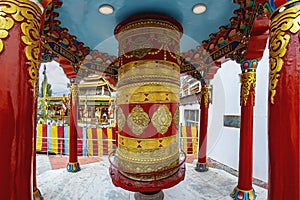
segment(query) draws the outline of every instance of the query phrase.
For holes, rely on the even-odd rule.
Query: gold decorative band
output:
[[[130,151],[126,151],[127,148],[118,148],[117,152],[118,160],[118,166],[124,170],[129,171],[135,173],[148,173],[162,171],[174,167],[178,164],[179,160],[179,154],[178,145],[173,144],[165,148],[154,150],[147,149],[137,153],[133,153]],[[155,177],[149,176],[147,177],[130,174],[125,173],[124,175],[135,180],[151,181]],[[168,173],[158,176],[162,178],[169,176],[169,174]],[[157,176],[156,179],[160,179]]]
[[[139,19],[141,20],[136,20],[132,22],[128,23],[120,28],[117,33],[119,35],[116,35],[117,39],[119,39],[119,36],[122,32],[134,29],[141,28],[149,27],[154,28],[152,27],[160,28],[169,29],[177,32],[181,34],[181,30],[176,26],[172,23],[168,21],[164,20],[156,19]]]
[[[276,15],[271,17],[271,23],[270,46],[270,75],[269,86],[271,94],[270,99],[271,103],[274,103],[274,96],[275,98],[277,84],[279,80],[281,70],[283,66],[283,59],[287,51],[287,47],[289,43],[291,36],[288,34],[295,34],[299,32],[300,28],[299,23],[300,25],[300,6],[299,4],[295,6],[289,7],[288,5],[295,3],[295,0],[281,6],[278,10],[283,7],[287,8],[281,12],[276,12]]]
[[[130,149],[126,147],[121,149],[118,149],[117,153],[119,158],[125,161],[132,162],[139,164],[141,163],[146,165],[147,164],[167,163],[169,164],[171,163],[167,161],[174,161],[174,156],[176,161],[177,158],[178,160],[179,153],[178,149],[178,145],[176,145],[177,149],[174,149],[175,144],[162,148],[158,149],[151,149],[153,150],[148,149],[138,152],[133,152],[128,150]],[[168,153],[168,155],[160,154],[170,150],[176,150]],[[140,171],[134,171],[137,172],[142,172]]]
[[[146,74],[157,75],[159,71],[160,75],[165,75],[164,77],[178,80],[180,71],[180,68],[176,63],[168,61],[160,60],[138,60],[126,64],[121,66],[118,71],[119,79],[120,80],[126,79],[126,78],[130,77],[132,78]]]
[[[147,60],[142,61],[137,61],[126,64],[122,66],[119,70],[120,75],[117,96],[117,105],[129,103],[161,103],[178,102],[179,100],[180,85],[179,78],[180,77],[178,65],[171,62],[163,61]]]
[[[176,31],[165,29],[158,27],[144,27],[142,28],[129,30],[118,35],[119,40],[120,52],[122,52],[130,46],[131,47],[131,51],[134,51],[137,44],[133,45],[132,46],[132,41],[142,44],[146,44],[148,45],[143,47],[146,48],[150,47],[149,49],[152,53],[156,50],[163,49],[163,47],[168,45],[170,44],[178,46],[180,43],[180,33]],[[142,42],[140,37],[143,37],[144,41],[143,40]],[[180,53],[178,52],[173,52],[176,53]],[[121,53],[120,56],[122,56]]]
[[[175,169],[169,172],[157,175],[158,176],[142,176],[133,174],[125,173],[120,171],[123,175],[131,179],[139,181],[150,181],[159,180],[163,179],[172,175],[178,171],[178,168]],[[164,166],[160,164],[159,165],[159,166],[156,164],[145,165],[141,165],[141,168],[137,168],[140,169],[147,169],[150,171],[147,173],[155,172],[151,170],[153,169],[157,169],[157,167],[160,167],[161,170],[158,171],[161,171],[166,170],[174,167],[178,164],[178,160],[176,160],[167,166]],[[136,163],[132,163],[124,162],[121,160],[120,159],[119,166],[126,168],[126,167],[129,169],[136,167]],[[178,158],[178,155],[177,156]]]
[[[159,138],[151,138],[147,139],[139,138],[132,138],[119,135],[118,136],[118,142],[119,146],[125,147],[132,150],[137,149],[145,150],[148,149],[156,149],[166,147],[172,144],[176,143],[178,144],[178,134],[167,137]]]
[[[171,85],[171,86],[164,84],[166,83],[161,83],[165,85],[163,85],[152,83],[152,84],[130,87],[123,87],[118,90],[116,104],[118,105],[130,103],[130,104],[151,103],[175,103],[179,101],[179,88],[176,86]]]
[[[241,105],[243,101],[243,105],[246,106],[247,102],[250,92],[251,86],[253,89],[253,95],[255,95],[256,79],[256,72],[244,72],[246,73],[242,73],[241,80],[242,78],[242,83],[241,100]]]

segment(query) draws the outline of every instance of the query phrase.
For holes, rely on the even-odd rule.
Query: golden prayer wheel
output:
[[[119,59],[118,84],[116,101],[117,109],[118,139],[118,146],[116,160],[120,173],[126,177],[134,180],[145,181],[159,180],[170,176],[178,171],[179,157],[178,135],[179,115],[180,70],[180,40],[182,33],[182,27],[177,21],[169,17],[153,15],[146,15],[127,19],[118,25],[115,30],[115,36],[119,43]]]

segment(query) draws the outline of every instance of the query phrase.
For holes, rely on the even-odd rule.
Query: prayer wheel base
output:
[[[164,198],[164,194],[162,190],[159,190],[161,191],[157,191],[148,193],[142,193],[138,192],[134,194],[135,200],[163,200]]]
[[[143,193],[151,193],[155,192],[172,187],[176,185],[183,180],[184,180],[185,174],[185,166],[184,164],[179,167],[178,171],[171,176],[168,177],[160,180],[150,181],[138,181],[130,179],[121,174],[113,165],[111,165],[109,170],[112,181],[115,186],[120,187],[126,190],[134,192]]]

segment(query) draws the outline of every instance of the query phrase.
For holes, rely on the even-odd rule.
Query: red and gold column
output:
[[[300,183],[299,164],[299,148],[300,112],[300,104],[299,100],[300,96],[300,74],[300,53],[299,49],[300,37],[300,0],[293,0],[286,3],[288,1],[274,1],[277,8],[270,17],[271,21],[270,42],[270,77],[269,114],[269,132],[268,136],[269,152],[269,188],[268,199],[272,200],[279,199],[300,199],[299,194]]]
[[[231,194],[231,197],[237,200],[252,200],[256,199],[255,191],[252,186],[252,180],[253,146],[253,111],[255,100],[256,73],[256,69],[259,61],[255,60],[248,60],[244,61],[241,65],[242,72],[241,79],[241,113],[240,136],[239,161],[239,165],[238,184]]]
[[[198,157],[198,161],[196,165],[195,170],[200,172],[204,172],[208,171],[208,167],[206,159],[207,147],[207,136],[208,122],[208,118],[209,98],[209,88],[207,85],[203,84],[201,89],[200,96],[200,113],[201,111],[200,118],[200,131],[199,146]]]
[[[71,80],[70,97],[70,127],[69,146],[69,162],[67,165],[67,171],[70,172],[76,172],[80,171],[80,168],[78,160],[77,151],[77,130],[78,110],[78,101],[79,103],[78,96],[78,86],[74,79]]]
[[[172,18],[163,16],[151,15],[145,15],[127,19],[117,26],[115,30],[115,35],[119,42],[119,80],[117,92],[117,103],[118,145],[116,161],[117,166],[112,165],[110,170],[112,179],[114,184],[128,190],[138,192],[152,192],[159,191],[165,188],[171,187],[184,179],[184,169],[180,167],[178,140],[179,110],[180,40],[182,33],[182,28],[180,24]]]
[[[1,29],[0,38],[0,61],[1,65],[0,82],[0,125],[1,129],[0,134],[0,187],[1,199],[32,199],[32,171],[33,143],[35,130],[34,128],[35,120],[33,106],[37,93],[36,88],[38,76],[39,36],[40,17],[42,12],[38,5],[30,1],[24,0],[0,0],[0,13],[1,11],[0,22]]]
[[[33,187],[33,192],[32,199],[35,200],[42,200],[43,198],[41,193],[37,186],[36,167],[36,144],[37,140],[36,139],[37,135],[36,131],[37,123],[37,111],[38,93],[38,81],[36,81],[36,83],[34,87],[34,100],[33,105],[32,107],[34,120],[33,121],[33,138],[34,136],[33,143],[33,160],[32,169]]]

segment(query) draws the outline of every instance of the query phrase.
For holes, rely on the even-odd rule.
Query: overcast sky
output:
[[[41,89],[41,84],[44,78],[43,74],[44,66],[45,64],[46,66],[46,74],[48,79],[48,83],[51,84],[52,92],[52,96],[62,96],[63,94],[67,95],[69,92],[69,88],[67,88],[67,84],[69,83],[69,79],[66,76],[62,68],[63,67],[60,67],[58,63],[54,61],[46,63],[44,63],[40,66],[39,75],[39,81],[40,87]]]

